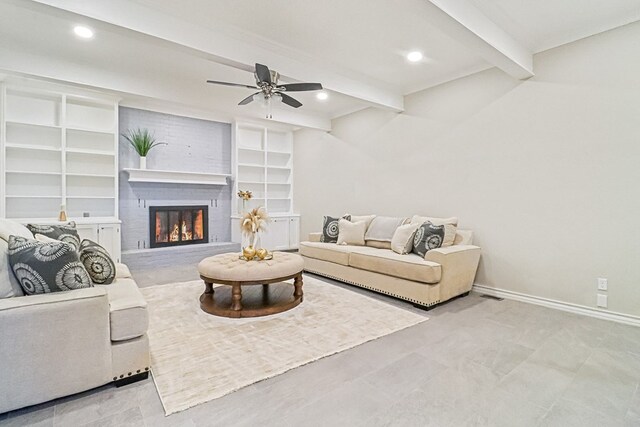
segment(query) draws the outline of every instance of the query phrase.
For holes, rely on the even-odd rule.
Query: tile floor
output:
[[[183,412],[166,417],[152,381],[148,380],[117,389],[109,386],[6,414],[0,414],[0,426],[394,426],[640,426],[640,329],[507,300],[498,301],[473,294],[450,302],[425,313],[406,303],[328,280],[329,286],[341,286],[429,316],[429,321],[302,367]],[[143,285],[152,282],[146,276]]]

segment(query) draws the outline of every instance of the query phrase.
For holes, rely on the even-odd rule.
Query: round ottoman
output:
[[[272,260],[254,261],[247,261],[239,259],[239,253],[229,253],[217,255],[203,259],[198,265],[198,271],[205,284],[205,291],[200,297],[200,305],[203,311],[215,315],[234,318],[263,316],[282,312],[297,306],[303,299],[302,282],[302,273],[304,265],[302,257],[296,254],[284,252],[274,252]],[[213,284],[228,285],[217,287],[214,293]],[[283,281],[294,279],[293,285]]]

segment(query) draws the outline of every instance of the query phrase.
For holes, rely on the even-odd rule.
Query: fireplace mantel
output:
[[[162,183],[191,184],[204,185],[227,185],[227,177],[232,176],[229,174],[221,174],[193,172],[158,170],[126,168],[123,170],[129,174],[128,182]]]

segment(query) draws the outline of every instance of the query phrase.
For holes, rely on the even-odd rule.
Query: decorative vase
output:
[[[243,256],[248,260],[252,260],[255,256],[256,255],[256,251],[254,247],[252,246],[247,246],[242,249]]]
[[[256,250],[256,255],[260,260],[264,260],[268,255],[268,253],[267,249],[261,248]]]
[[[139,168],[142,169],[146,169],[146,156],[140,156],[139,163]]]

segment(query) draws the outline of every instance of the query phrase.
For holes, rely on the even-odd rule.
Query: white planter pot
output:
[[[146,160],[147,160],[145,156],[141,156],[139,160],[139,168],[142,169],[146,169]]]

